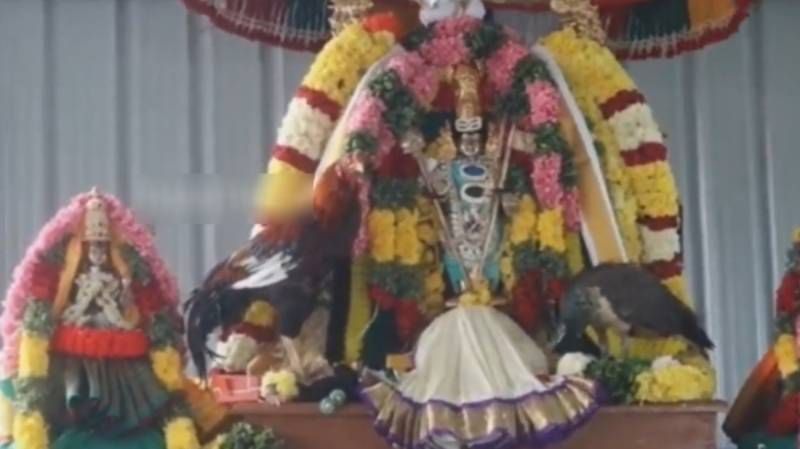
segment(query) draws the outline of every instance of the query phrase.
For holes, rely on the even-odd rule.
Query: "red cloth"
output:
[[[791,272],[786,274],[783,279],[780,286],[777,291],[777,309],[779,312],[788,314],[794,311],[800,298],[800,274],[795,272]]]
[[[798,430],[798,424],[800,421],[800,393],[795,393],[783,398],[779,405],[772,413],[768,419],[766,429],[769,434],[779,436],[795,434]]]
[[[82,328],[71,326],[59,326],[56,330],[52,342],[52,350],[57,353],[81,357],[103,359],[128,359],[146,356],[149,349],[149,339],[145,333],[137,330],[129,331]]]
[[[32,275],[33,281],[29,295],[34,298],[48,301],[52,301],[55,296],[60,277],[60,269],[46,262],[42,261],[34,265]]]

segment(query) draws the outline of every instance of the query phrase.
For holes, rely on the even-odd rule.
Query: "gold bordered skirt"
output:
[[[415,369],[395,384],[381,382],[362,389],[363,398],[375,414],[375,428],[392,444],[403,449],[445,448],[496,449],[521,445],[536,447],[563,440],[588,419],[597,408],[597,391],[594,382],[582,378],[548,376],[546,357],[533,340],[507,316],[489,307],[458,307],[437,318],[420,337],[414,357]]]

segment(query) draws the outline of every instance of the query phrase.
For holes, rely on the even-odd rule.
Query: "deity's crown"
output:
[[[91,242],[105,242],[110,240],[110,227],[105,202],[94,187],[85,206],[84,231],[83,241]]]

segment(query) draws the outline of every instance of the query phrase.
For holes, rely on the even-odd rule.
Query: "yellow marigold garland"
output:
[[[41,413],[36,411],[18,413],[15,417],[13,428],[15,446],[24,449],[49,449],[49,429]]]
[[[511,219],[509,234],[509,239],[511,244],[516,245],[528,242],[536,239],[537,231],[537,226],[536,205],[531,195],[523,195],[520,201],[519,207],[517,211]]]
[[[679,211],[677,192],[674,187],[675,183],[669,164],[665,161],[660,161],[628,168],[634,190],[637,194],[640,214],[650,216],[658,216],[677,215]]]
[[[170,420],[166,425],[164,429],[165,440],[167,449],[199,449],[201,447],[193,421],[187,417],[177,417]]]
[[[778,363],[778,367],[783,378],[786,378],[798,371],[800,367],[798,364],[798,358],[795,346],[796,345],[794,336],[790,334],[782,334],[777,339],[773,347],[773,351]]]
[[[636,379],[636,399],[641,402],[650,403],[671,403],[712,399],[716,387],[713,374],[700,367],[688,364],[676,364],[666,367],[648,370],[638,375]]]
[[[567,250],[567,263],[571,274],[575,275],[584,269],[584,259],[582,251],[582,246],[580,234],[576,232],[570,232],[567,236],[567,240],[566,244]]]
[[[395,257],[396,242],[395,241],[395,227],[396,217],[393,211],[386,209],[377,209],[370,212],[367,219],[367,223],[370,240],[370,253],[373,259],[380,263],[385,263],[393,261]]]
[[[390,32],[382,31],[374,34],[367,31],[361,23],[354,23],[347,27],[324,47],[310,67],[309,71],[303,80],[302,84],[310,88],[323,92],[331,99],[343,106],[349,101],[350,96],[367,69],[390,49],[394,43],[394,36]]]
[[[564,253],[566,250],[566,240],[564,222],[564,217],[561,206],[556,208],[546,210],[539,215],[537,225],[537,232],[540,244],[543,249],[551,250],[557,253]]]
[[[643,240],[642,232],[645,228],[636,222],[642,217],[678,216],[678,197],[671,171],[666,161],[657,161],[645,164],[627,166],[622,156],[623,151],[635,149],[642,141],[660,142],[661,137],[650,110],[645,103],[634,103],[607,120],[601,107],[625,91],[636,92],[635,83],[609,50],[596,42],[579,36],[570,28],[553,33],[544,39],[543,43],[554,56],[568,81],[580,108],[591,125],[594,138],[602,147],[603,168],[626,250],[630,259],[635,262],[651,262],[662,261],[661,256],[668,253],[674,256],[670,249],[679,246],[679,242],[659,240],[662,236],[651,232],[648,240]],[[633,339],[629,348],[631,356],[652,359],[661,355],[678,355],[686,351],[686,343],[676,339],[662,340],[655,342]],[[682,300],[691,305],[686,292],[684,279],[682,275],[663,279],[664,284]],[[615,355],[621,355],[621,339],[616,335],[609,335],[610,352]]]
[[[48,353],[49,347],[49,340],[39,335],[24,330],[22,336],[20,343],[19,370],[18,375],[22,378],[43,378],[47,376],[49,365],[49,357]]]
[[[184,384],[184,375],[182,369],[182,362],[181,357],[177,350],[171,346],[167,346],[162,348],[156,349],[150,351],[150,357],[153,370],[155,375],[167,391],[174,392],[182,389]]]
[[[422,247],[420,239],[417,233],[419,215],[417,210],[404,208],[397,211],[396,216],[395,245],[395,252],[398,262],[404,265],[415,265],[420,263],[422,254]]]

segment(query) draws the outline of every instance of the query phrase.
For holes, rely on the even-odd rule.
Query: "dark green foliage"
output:
[[[372,154],[378,149],[378,143],[375,137],[364,132],[354,132],[349,138],[347,144],[346,151],[350,153],[363,153]]]
[[[388,209],[415,208],[419,190],[419,185],[416,179],[403,179],[382,177],[376,179],[372,186],[373,189],[371,193],[374,208]]]
[[[259,428],[248,423],[240,422],[233,425],[231,429],[225,436],[220,449],[280,449],[284,447],[284,443],[275,433],[272,429],[266,428]]]
[[[647,370],[650,365],[647,361],[634,359],[620,360],[609,358],[603,358],[589,363],[585,373],[587,377],[596,381],[602,386],[610,401],[614,404],[630,404],[635,402],[636,384],[636,377],[641,373]]]
[[[134,247],[130,245],[124,245],[121,250],[122,256],[130,269],[134,281],[146,286],[151,282],[152,277],[149,266],[147,264]]]
[[[543,81],[552,82],[549,72],[545,64],[541,61],[537,59],[532,55],[527,55],[520,60],[515,67],[514,80],[514,84],[518,86],[523,86],[528,83],[536,81]]]
[[[546,272],[551,276],[558,278],[564,278],[568,276],[569,270],[566,260],[554,252],[546,250],[539,250],[527,243],[525,244],[517,245],[512,248],[513,254],[513,263],[515,272],[520,273],[524,273],[541,270]]]
[[[50,265],[59,267],[63,265],[65,258],[67,248],[72,237],[72,235],[68,234],[58,243],[51,248],[44,254],[42,256],[42,260]]]
[[[402,300],[413,300],[423,297],[423,275],[420,269],[414,266],[408,266],[397,263],[376,263],[371,267],[369,275],[369,284],[377,287],[396,298]]]
[[[472,55],[476,59],[486,59],[503,45],[506,37],[500,25],[493,23],[488,23],[484,22],[478,29],[471,33],[466,38],[466,44]]]
[[[563,137],[558,124],[551,124],[549,125],[543,125],[536,130],[535,137],[537,149],[540,153],[545,153],[554,152],[564,154],[567,152],[567,144]]]
[[[176,346],[180,341],[180,337],[176,331],[176,325],[168,314],[160,312],[153,315],[149,330],[149,337],[152,347],[157,349],[172,346]]]
[[[408,34],[405,38],[402,43],[403,47],[410,51],[414,51],[418,49],[426,42],[430,39],[433,32],[432,28],[428,27],[418,27],[413,31]]]
[[[25,331],[47,339],[53,334],[55,324],[51,312],[51,305],[47,302],[35,299],[30,301],[25,310],[23,317],[23,326]]]

